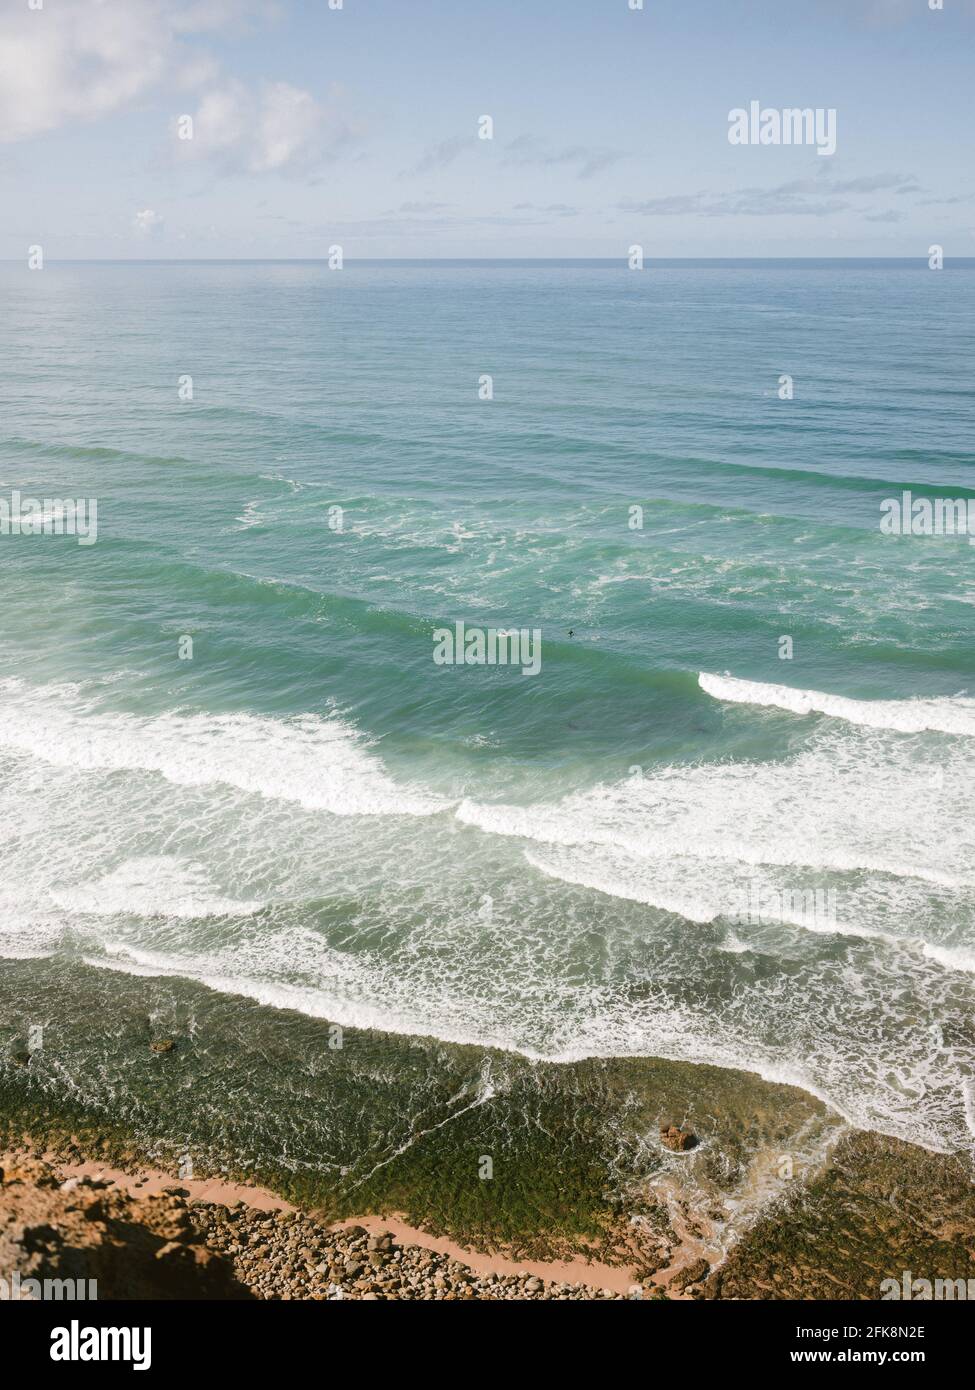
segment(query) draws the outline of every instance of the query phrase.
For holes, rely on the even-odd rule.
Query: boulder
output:
[[[661,1143],[665,1148],[677,1152],[684,1152],[693,1148],[697,1145],[698,1141],[695,1135],[689,1131],[682,1130],[677,1126],[672,1124],[668,1126],[661,1126],[660,1133]]]

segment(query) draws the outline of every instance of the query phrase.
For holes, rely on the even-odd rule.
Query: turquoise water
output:
[[[63,954],[126,972],[172,975],[342,1023],[498,1046],[533,1056],[647,1055],[741,1067],[805,1087],[856,1123],[945,1150],[970,1145],[975,1128],[975,843],[970,806],[975,754],[975,551],[965,537],[882,536],[880,502],[894,495],[975,498],[975,276],[966,264],[936,274],[907,262],[742,265],[466,264],[96,264],[0,269],[0,497],[98,498],[97,544],[65,536],[1,536],[0,949],[9,958]],[[462,620],[470,626],[541,630],[541,668],[435,665],[435,630]],[[794,400],[779,399],[781,375],[794,378]],[[482,374],[492,375],[494,399],[478,399]]]

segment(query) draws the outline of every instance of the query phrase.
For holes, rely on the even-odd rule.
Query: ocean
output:
[[[121,1106],[128,1082],[121,1062],[100,1092],[105,1038],[58,1059],[58,1008],[50,1005],[51,968],[92,1039],[111,1032],[111,991],[150,978],[195,1001],[190,1036],[205,1035],[207,1009],[307,1035],[308,1020],[563,1066],[623,1057],[700,1064],[798,1088],[848,1124],[949,1154],[971,1148],[975,1132],[975,550],[966,535],[883,534],[885,499],[975,499],[975,262],[931,272],[923,262],[648,262],[643,273],[605,262],[252,263],[73,263],[0,267],[0,497],[97,500],[97,543],[51,534],[0,536],[0,953],[17,975],[19,1004],[0,1021],[9,1040],[43,1028],[44,1090]],[[537,632],[540,667],[435,662],[439,632]],[[495,1093],[480,1071],[471,1105]]]

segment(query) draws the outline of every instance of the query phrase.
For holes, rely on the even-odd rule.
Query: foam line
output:
[[[975,738],[975,700],[962,698],[918,699],[875,701],[857,700],[816,691],[750,681],[732,677],[699,673],[699,687],[714,698],[725,702],[781,709],[799,715],[818,713],[862,726],[910,734],[933,732]]]

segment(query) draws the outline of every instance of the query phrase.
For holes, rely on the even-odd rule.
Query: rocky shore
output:
[[[267,1190],[191,1179],[189,1188],[160,1173],[120,1172],[90,1161],[84,1165],[43,1158],[36,1148],[0,1153],[0,1295],[7,1298],[15,1275],[21,1281],[52,1279],[96,1280],[98,1299],[139,1299],[624,1301],[629,1298],[756,1299],[877,1298],[882,1280],[904,1269],[946,1271],[952,1277],[971,1277],[975,1264],[975,1190],[963,1166],[953,1159],[861,1134],[849,1134],[821,1175],[769,1210],[717,1265],[686,1255],[637,1270],[584,1264],[585,1279],[566,1278],[567,1266],[521,1268],[509,1257],[470,1254],[461,1247],[407,1227],[398,1219],[367,1217],[338,1226],[319,1213],[297,1209]]]
[[[623,1300],[627,1295],[580,1283],[550,1282],[530,1273],[479,1273],[448,1255],[417,1245],[398,1243],[390,1232],[372,1233],[357,1225],[335,1230],[306,1213],[280,1209],[265,1211],[239,1201],[233,1206],[193,1199],[175,1183],[161,1194],[138,1196],[93,1177],[65,1177],[59,1169],[35,1156],[16,1154],[4,1157],[0,1180],[0,1277],[10,1289],[15,1271],[21,1281],[52,1279],[96,1280],[98,1299],[207,1299],[421,1301]]]
[[[64,1178],[53,1166],[27,1154],[12,1154],[0,1159],[0,1278],[6,1298],[41,1297],[31,1281],[75,1281],[74,1296],[89,1297],[93,1280],[97,1299],[230,1299],[250,1296],[246,1287],[235,1279],[232,1263],[200,1241],[185,1203],[172,1196],[139,1199],[92,1179]]]
[[[256,1007],[182,980],[123,977],[53,959],[6,963],[0,979],[0,1149],[46,1159],[57,1171],[34,1181],[0,1185],[0,1229],[51,1227],[33,1249],[18,1236],[4,1268],[56,1267],[67,1245],[86,1252],[103,1296],[314,1298],[624,1298],[638,1284],[646,1297],[697,1299],[870,1299],[903,1270],[968,1278],[975,1258],[975,1175],[970,1150],[947,1155],[854,1129],[802,1090],[721,1068],[646,1058],[587,1059],[556,1065],[466,1046],[346,1029],[341,1049],[329,1050],[327,1021]],[[52,1204],[50,1214],[17,1214],[30,1186]],[[41,1048],[29,1050],[30,1019],[52,1019]]]
[[[391,1233],[370,1234],[359,1225],[332,1232],[308,1216],[297,1213],[262,1213],[241,1205],[231,1208],[194,1201],[188,1215],[209,1248],[229,1259],[235,1276],[255,1298],[317,1300],[557,1300],[623,1299],[625,1295],[584,1285],[549,1282],[532,1275],[480,1274],[453,1258],[419,1246],[397,1244]]]

